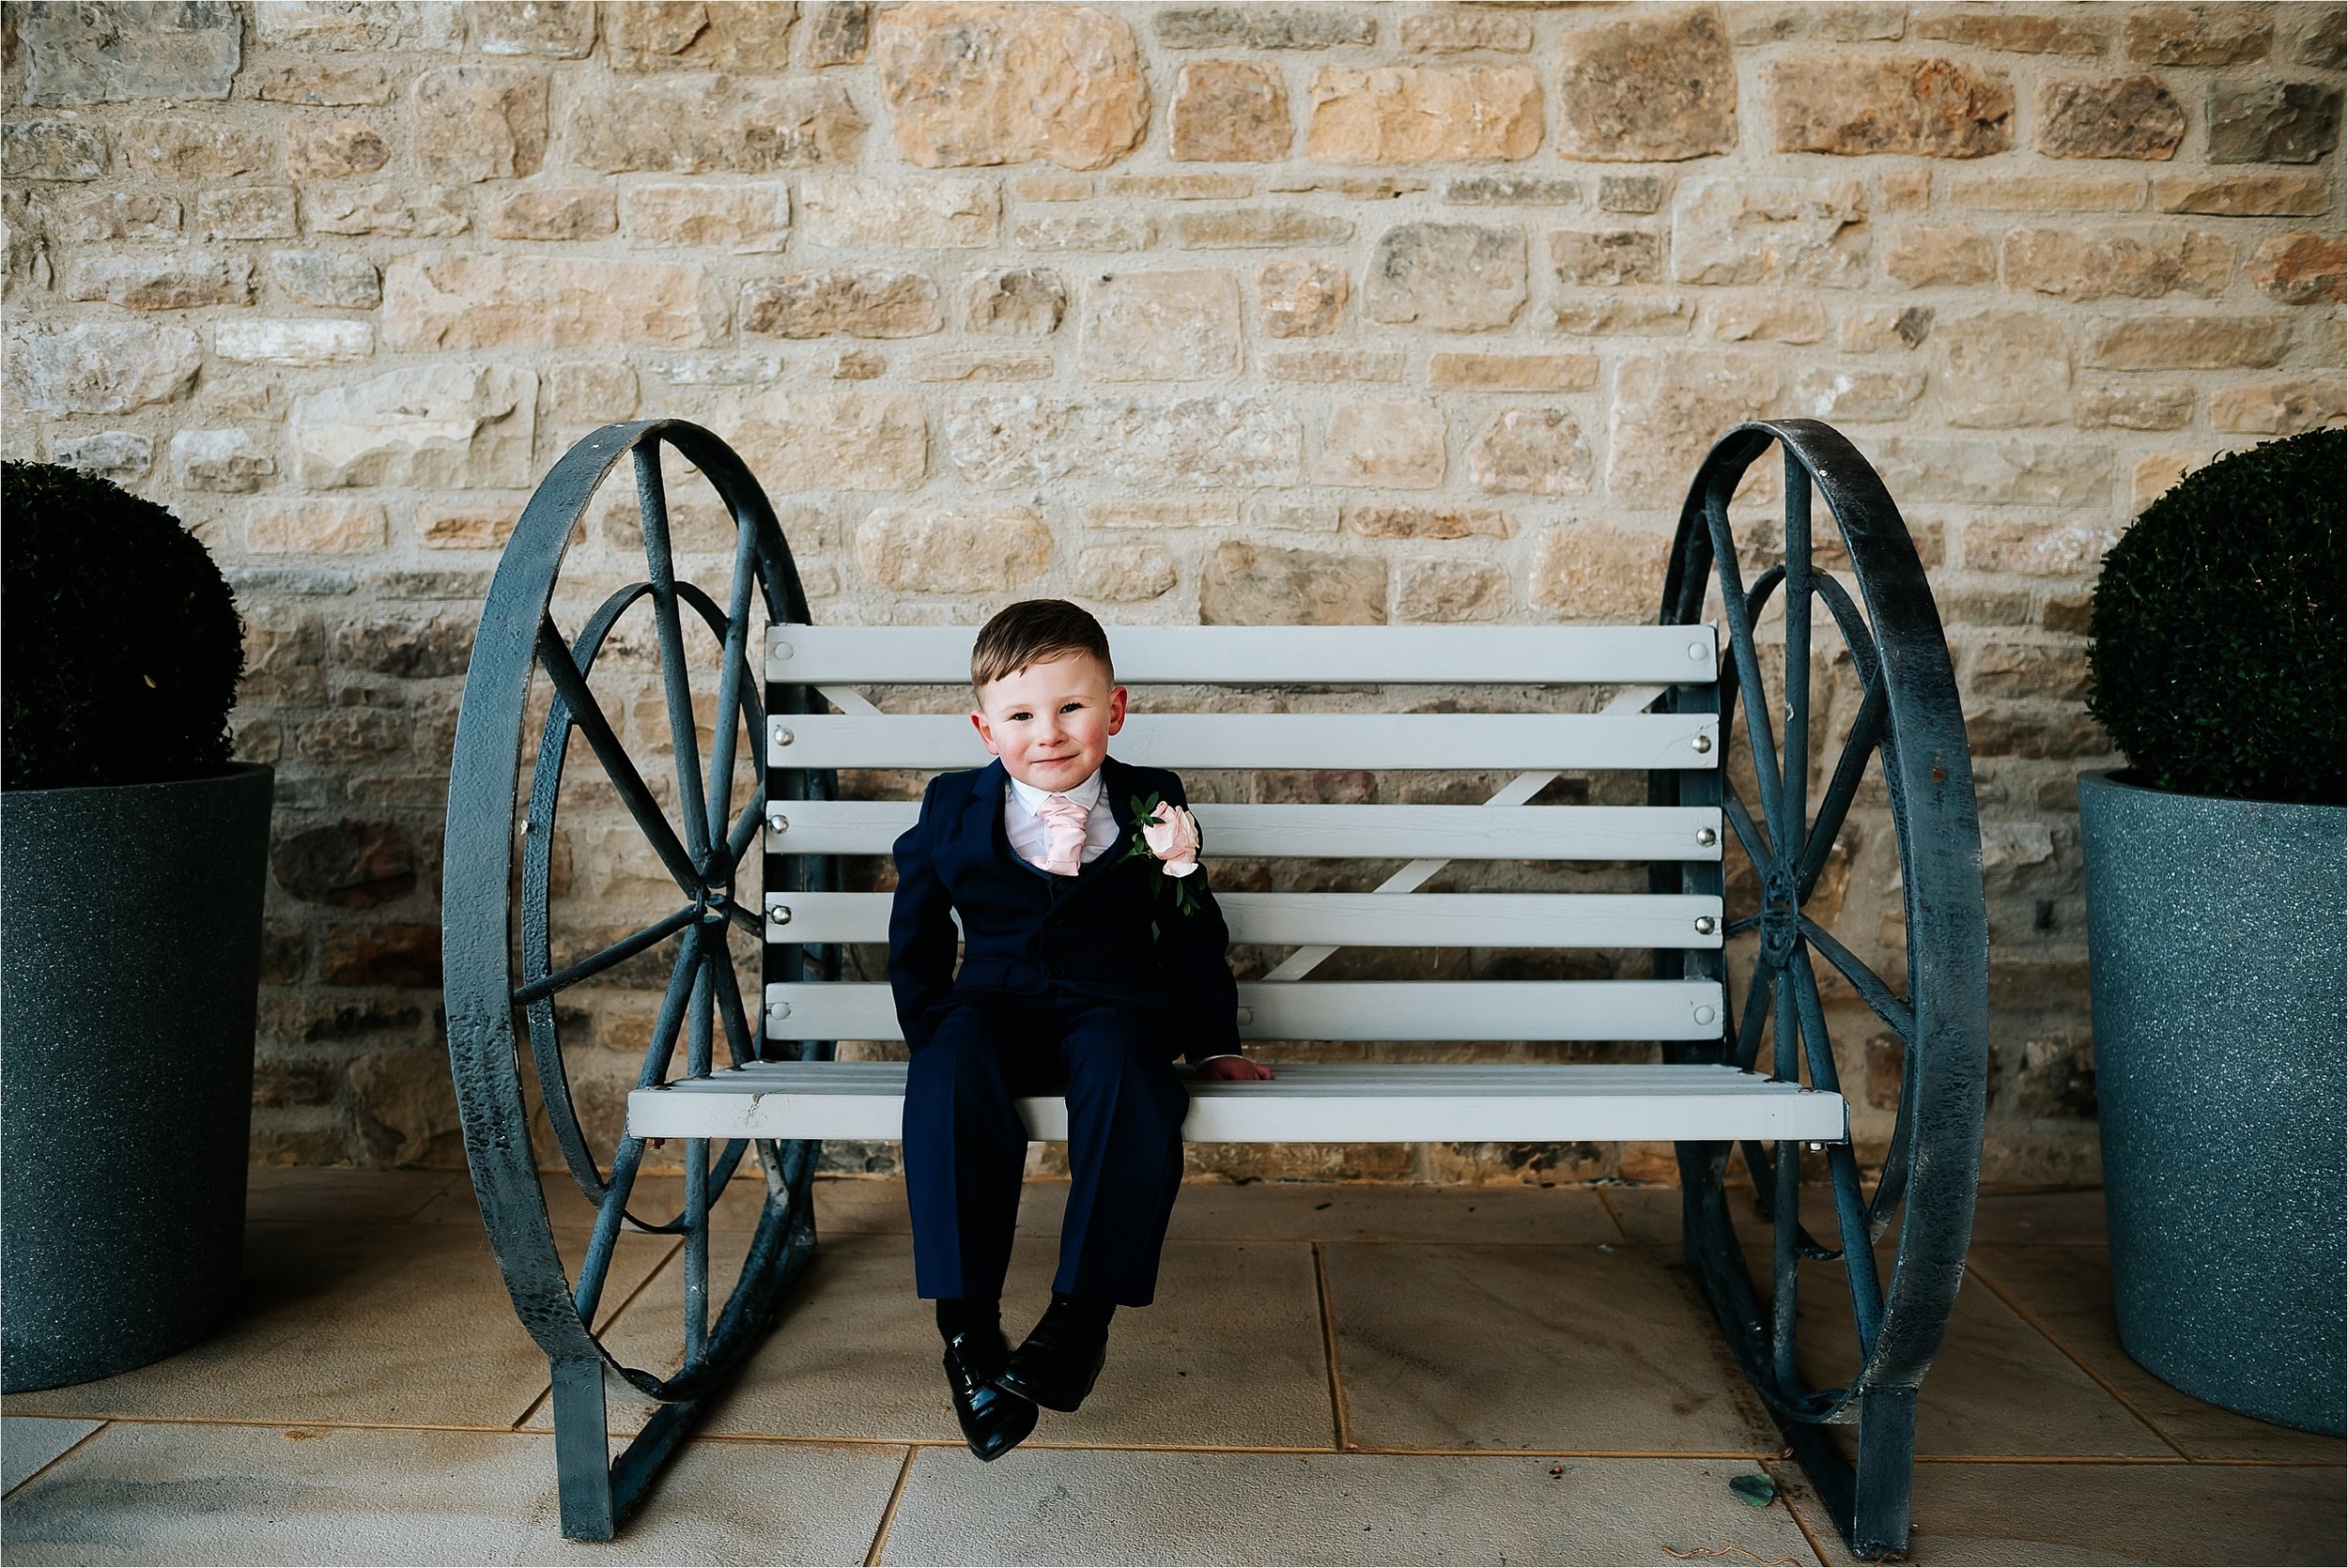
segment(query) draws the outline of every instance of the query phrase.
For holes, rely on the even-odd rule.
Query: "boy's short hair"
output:
[[[1060,599],[1036,599],[1014,603],[995,615],[979,632],[972,653],[971,678],[974,691],[1006,677],[1029,665],[1081,653],[1098,659],[1112,686],[1116,681],[1106,635],[1095,617],[1078,606]]]

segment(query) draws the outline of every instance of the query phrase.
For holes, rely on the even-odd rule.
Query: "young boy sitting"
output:
[[[954,1407],[972,1452],[991,1461],[1032,1432],[1037,1407],[1075,1411],[1099,1376],[1114,1308],[1151,1302],[1160,1252],[1183,1168],[1181,1130],[1190,1099],[1171,1063],[1181,1053],[1207,1079],[1270,1079],[1270,1070],[1241,1056],[1227,929],[1197,864],[1198,833],[1174,773],[1120,763],[1106,753],[1127,713],[1103,629],[1089,613],[1064,601],[1012,604],[982,627],[972,653],[973,724],[996,763],[932,779],[916,824],[893,845],[899,879],[891,914],[889,976],[910,1058],[903,1132],[919,1296],[935,1299]],[[1050,1308],[1015,1352],[1000,1331],[999,1314],[1029,1135],[1014,1106],[1019,1096],[1066,1095],[1071,1183]],[[956,912],[964,952],[955,973]]]

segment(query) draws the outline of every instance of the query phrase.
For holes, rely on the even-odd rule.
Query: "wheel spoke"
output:
[[[1860,959],[1807,915],[1799,917],[1800,932],[1859,992],[1862,999],[1905,1041],[1912,1043],[1915,1038],[1914,1010]]]
[[[644,1148],[642,1140],[625,1134],[614,1151],[610,1176],[581,1263],[574,1295],[574,1305],[583,1322],[594,1324],[622,1221]]]
[[[750,1026],[740,991],[739,981],[730,961],[714,964],[718,1002],[733,1064],[740,1067],[759,1058],[758,1040]]]
[[[1762,871],[1776,860],[1768,837],[1756,823],[1732,782],[1723,777],[1722,784],[1723,814],[1756,871]]]
[[[1717,489],[1706,498],[1705,511],[1712,534],[1716,572],[1722,588],[1723,615],[1728,619],[1732,657],[1744,696],[1747,724],[1765,819],[1774,827],[1781,823],[1777,748],[1767,715],[1767,694],[1753,640],[1752,607],[1743,585],[1725,510],[1725,497]]]
[[[1740,1070],[1751,1071],[1756,1057],[1763,1022],[1769,1017],[1778,976],[1777,968],[1769,962],[1766,954],[1756,955],[1753,973],[1746,992],[1745,1010],[1738,1037],[1734,1063]]]
[[[687,905],[665,918],[613,944],[559,972],[532,978],[513,992],[513,1003],[523,1007],[600,974],[651,947],[694,922],[701,911]]]
[[[713,842],[724,832],[731,805],[737,724],[740,715],[747,653],[749,600],[755,576],[757,534],[745,519],[737,519],[737,545],[728,602],[707,791],[707,833]]]
[[[686,664],[657,441],[646,441],[633,450],[641,530],[651,584],[662,677],[687,844],[696,869],[705,869],[711,838],[706,814],[688,671]]]
[[[1835,772],[1822,798],[1797,869],[1798,899],[1806,902],[1831,852],[1869,762],[1882,736],[1889,710],[1880,681],[1870,684],[1837,762]]]
[[[1882,1313],[1882,1299],[1872,1250],[1872,1238],[1859,1195],[1855,1160],[1846,1143],[1830,1149],[1830,1177],[1843,1247],[1843,1260],[1851,1294],[1862,1353],[1873,1345]],[[1789,968],[1814,1085],[1823,1091],[1840,1092],[1830,1038],[1815,975],[1805,954],[1800,954]]]
[[[685,1267],[685,1343],[682,1373],[692,1371],[707,1350],[709,1304],[708,1212],[709,1199],[708,1139],[691,1138],[687,1140],[684,1263]]]
[[[698,892],[700,881],[693,859],[687,852],[596,701],[550,617],[542,621],[537,646],[538,658],[573,721],[584,732],[596,758],[653,848],[681,889],[691,896]]]
[[[1793,850],[1802,842],[1802,825],[1807,817],[1811,641],[1811,486],[1809,474],[1790,447],[1783,448],[1785,491],[1784,518],[1785,615],[1783,678],[1784,730],[1780,827],[1772,838]]]
[[[687,930],[639,1071],[638,1085],[644,1088],[665,1081],[665,1070],[685,1018],[686,1008],[694,989],[694,980],[702,972],[703,926],[696,924]]]

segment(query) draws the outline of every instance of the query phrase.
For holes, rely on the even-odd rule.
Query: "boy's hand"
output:
[[[1275,1076],[1268,1066],[1239,1056],[1226,1056],[1207,1060],[1196,1069],[1198,1078],[1232,1081],[1270,1081]]]

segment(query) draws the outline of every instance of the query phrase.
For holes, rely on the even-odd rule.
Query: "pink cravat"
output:
[[[1050,838],[1041,867],[1051,874],[1068,876],[1078,874],[1089,810],[1059,794],[1050,794],[1036,807],[1036,815],[1046,823]]]

